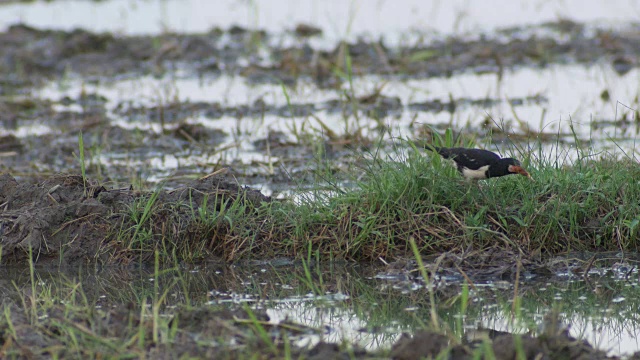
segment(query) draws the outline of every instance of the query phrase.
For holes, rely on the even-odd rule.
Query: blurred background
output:
[[[230,166],[242,180],[270,194],[290,187],[292,177],[310,180],[305,171],[318,166],[319,157],[342,160],[328,166],[352,172],[349,160],[374,144],[387,151],[397,137],[428,142],[433,132],[451,128],[462,139],[499,152],[516,142],[519,149],[538,150],[535,157],[551,159],[560,164],[575,158],[574,146],[587,145],[597,154],[636,159],[637,109],[640,82],[637,67],[640,48],[640,3],[628,0],[610,1],[337,1],[146,0],[3,2],[0,6],[2,107],[0,134],[3,138],[2,166],[25,176],[63,171],[76,165],[77,137],[82,130],[88,152],[89,174],[109,181],[150,184],[166,179],[174,181]]]

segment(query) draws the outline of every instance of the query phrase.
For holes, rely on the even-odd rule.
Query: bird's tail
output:
[[[438,147],[431,144],[425,144],[424,148],[435,152],[442,156],[444,158],[449,158],[451,155],[450,149],[441,147]]]

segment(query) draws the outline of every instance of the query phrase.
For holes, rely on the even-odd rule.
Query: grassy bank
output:
[[[242,196],[229,200],[223,210],[213,214],[194,211],[196,223],[212,225],[213,231],[206,226],[214,252],[228,260],[283,256],[304,257],[315,256],[325,259],[376,260],[380,257],[412,256],[407,240],[413,238],[424,255],[448,251],[477,250],[496,247],[529,255],[541,253],[550,255],[576,250],[637,250],[637,235],[640,216],[640,187],[636,179],[640,179],[640,168],[631,160],[612,161],[608,159],[592,160],[586,152],[569,166],[560,166],[558,160],[540,157],[541,151],[514,155],[523,160],[532,174],[535,182],[518,175],[473,183],[465,182],[448,162],[413,149],[392,159],[362,158],[364,176],[348,189],[326,186],[319,190],[304,193],[296,201],[274,202],[257,204],[245,201]],[[181,258],[195,254],[192,244],[188,251],[181,252]],[[152,242],[145,242],[144,246],[148,251],[157,246]],[[328,174],[323,174],[320,180],[327,182]],[[202,239],[193,239],[199,245]]]
[[[406,162],[379,162],[370,164],[367,170],[368,177],[359,184],[360,188],[330,199],[325,206],[312,202],[292,211],[300,218],[293,236],[305,243],[310,242],[323,253],[331,253],[357,259],[374,259],[378,257],[408,253],[407,239],[413,237],[423,253],[468,249],[480,249],[497,246],[520,250],[526,254],[541,252],[552,254],[573,250],[637,250],[637,225],[640,218],[640,187],[637,183],[640,173],[638,166],[630,161],[580,161],[569,167],[556,168],[551,166],[532,168],[534,182],[515,176],[471,184],[462,181],[453,169],[436,158],[428,158],[416,153],[409,155]],[[326,241],[317,241],[318,234],[323,234]]]
[[[524,255],[553,254],[584,250],[615,250],[636,251],[640,216],[640,167],[631,159],[613,160],[579,152],[573,164],[561,166],[557,159],[543,158],[541,149],[512,154],[522,160],[536,181],[519,176],[511,176],[472,183],[464,181],[447,161],[418,150],[410,143],[404,149],[384,158],[370,154],[362,157],[360,179],[353,179],[349,188],[327,185],[320,189],[299,194],[295,200],[271,201],[255,191],[251,192],[229,181],[214,177],[194,182],[191,186],[170,191],[158,190],[154,192],[106,191],[94,196],[99,185],[85,181],[64,179],[60,187],[77,189],[77,194],[66,196],[79,203],[63,204],[64,196],[54,199],[65,217],[52,215],[45,219],[50,227],[26,231],[16,211],[14,224],[6,223],[7,234],[24,236],[13,241],[20,244],[3,243],[3,261],[20,261],[30,246],[39,259],[53,259],[63,264],[69,256],[84,261],[149,261],[157,249],[165,261],[194,261],[215,256],[231,261],[243,259],[282,257],[363,260],[412,256],[408,239],[414,239],[423,256],[447,251],[477,251],[495,247]],[[40,198],[51,195],[45,183],[34,189],[15,191],[18,195],[44,189]],[[318,174],[319,182],[335,184],[330,174]],[[45,238],[49,243],[38,242],[38,236]],[[24,228],[19,234],[15,228]]]
[[[304,238],[305,234],[327,233],[333,241],[313,243],[325,248],[323,252],[339,253],[351,258],[368,259],[408,252],[407,240],[413,237],[423,253],[468,249],[482,249],[495,246],[517,249],[525,254],[537,252],[552,254],[574,250],[637,250],[637,226],[640,219],[640,168],[634,161],[590,160],[586,156],[568,166],[558,166],[551,160],[524,156],[535,181],[517,176],[482,181],[476,184],[463,181],[453,168],[436,156],[428,157],[414,151],[398,162],[374,161],[366,166],[366,177],[355,190],[330,198],[324,206],[312,202],[293,211],[301,215],[300,230],[295,233],[298,238]]]

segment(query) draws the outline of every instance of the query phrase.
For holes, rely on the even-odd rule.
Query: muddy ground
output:
[[[30,251],[33,261],[45,265],[73,265],[96,262],[104,264],[124,264],[133,259],[133,253],[125,254],[133,249],[119,242],[121,230],[127,232],[136,227],[135,216],[131,216],[131,210],[146,205],[154,193],[136,191],[129,188],[119,189],[108,189],[89,180],[86,184],[81,176],[66,175],[54,176],[38,184],[20,183],[8,174],[2,174],[0,178],[0,202],[2,209],[0,216],[0,242],[3,251],[2,263],[25,263]],[[225,202],[241,196],[253,208],[259,207],[261,202],[271,202],[270,198],[263,195],[258,191],[245,188],[221,176],[212,176],[202,180],[196,180],[186,186],[169,191],[160,191],[154,205],[154,219],[151,226],[162,238],[167,237],[185,242],[193,242],[194,246],[206,239],[206,249],[203,254],[210,260],[214,257],[225,258],[226,251],[224,246],[225,226],[221,221],[219,227],[204,227],[193,214],[193,209],[208,207],[206,197],[211,199],[208,203],[209,211],[219,211]],[[148,261],[153,257],[151,252],[136,260]],[[200,232],[201,228],[206,229],[206,233]]]
[[[634,60],[638,56],[640,35],[637,31],[592,30],[581,24],[565,20],[558,22],[544,24],[534,29],[548,31],[547,35],[539,35],[531,28],[511,28],[474,40],[451,37],[426,44],[392,49],[386,46],[383,39],[376,42],[359,41],[353,44],[339,43],[332,51],[314,49],[305,41],[306,35],[320,36],[299,31],[293,34],[299,39],[298,45],[284,48],[272,44],[272,34],[238,27],[227,29],[216,28],[204,34],[193,35],[171,34],[127,37],[106,33],[98,34],[79,29],[71,32],[35,29],[24,25],[16,25],[0,35],[1,52],[5,54],[0,63],[0,74],[13,88],[3,90],[6,94],[70,72],[87,78],[133,74],[161,74],[177,68],[187,69],[195,74],[227,72],[240,74],[255,83],[280,81],[292,84],[301,77],[312,79],[320,86],[336,86],[343,81],[331,68],[344,62],[344,53],[348,50],[351,57],[354,74],[393,74],[414,78],[419,77],[450,76],[462,72],[497,73],[517,67],[543,67],[555,63],[575,63],[590,64],[606,59],[621,75],[638,65]],[[256,54],[258,47],[268,45],[270,66],[246,65],[244,59]]]

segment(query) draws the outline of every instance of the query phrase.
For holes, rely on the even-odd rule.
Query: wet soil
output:
[[[215,29],[203,34],[163,34],[155,36],[126,36],[82,30],[57,31],[14,25],[0,35],[0,121],[7,132],[40,126],[47,129],[24,136],[4,135],[0,138],[0,171],[9,171],[21,181],[34,182],[58,172],[77,173],[78,135],[83,134],[88,162],[87,171],[93,178],[126,186],[135,178],[142,183],[155,184],[160,176],[170,186],[184,185],[192,179],[228,166],[243,184],[266,184],[278,192],[312,177],[307,170],[318,165],[317,143],[322,143],[322,157],[346,162],[329,165],[335,173],[357,171],[349,162],[355,162],[357,153],[367,149],[388,130],[386,126],[373,126],[366,137],[359,130],[339,136],[326,128],[309,139],[272,136],[252,140],[256,153],[278,157],[275,166],[268,161],[204,160],[209,156],[240,148],[226,125],[213,129],[190,121],[198,117],[215,121],[224,118],[259,120],[269,115],[283,119],[313,117],[323,112],[349,116],[356,107],[370,119],[397,118],[405,114],[453,112],[469,107],[484,108],[506,101],[513,107],[545,103],[547,99],[540,95],[518,98],[453,98],[404,103],[398,98],[381,95],[380,88],[358,98],[341,90],[347,80],[334,69],[345,69],[345,54],[350,54],[353,75],[374,75],[396,79],[446,77],[462,73],[493,73],[499,75],[506,71],[525,67],[539,69],[555,64],[588,64],[609,62],[621,76],[637,65],[640,33],[633,30],[617,31],[590,28],[567,20],[526,28],[504,29],[494,34],[483,34],[477,39],[450,37],[394,47],[386,46],[383,40],[336,44],[333,50],[315,49],[307,37],[319,35],[318,30],[300,24],[292,34],[299,40],[293,46],[281,47],[274,34],[238,27]],[[125,102],[115,104],[102,94],[81,92],[76,98],[42,99],[34,95],[34,90],[45,83],[79,78],[89,83],[152,75],[159,77],[177,72],[192,78],[214,78],[224,75],[244,77],[251,84],[286,84],[295,87],[304,82],[336,90],[336,97],[319,103],[269,104],[261,98],[249,104],[230,106],[215,102],[162,101],[161,105],[141,106]],[[145,164],[167,153],[184,163],[178,170],[159,172]],[[470,130],[480,137],[488,134],[497,135],[494,141],[501,142],[501,136],[492,119],[487,118],[486,124]],[[595,126],[619,125],[617,119],[594,119]],[[543,138],[549,134],[511,134],[512,141],[519,136]],[[414,131],[418,138],[430,130],[416,125]],[[124,118],[135,130],[114,124]],[[187,159],[203,156],[203,160],[194,164]],[[159,125],[160,130],[150,130],[148,125]]]
[[[44,133],[17,137],[12,134],[0,136],[0,171],[9,171],[21,180],[33,182],[59,172],[77,172],[79,161],[79,135],[83,137],[88,175],[105,182],[120,183],[124,186],[136,178],[150,186],[157,182],[144,179],[162,177],[168,187],[184,185],[191,179],[224,167],[231,168],[239,180],[246,184],[267,184],[276,189],[284,190],[293,185],[307,182],[313,178],[310,172],[324,160],[340,160],[321,164],[340,174],[358,171],[352,165],[362,153],[378,145],[387,151],[398,144],[389,142],[377,145],[376,141],[389,130],[384,126],[373,128],[367,136],[361,134],[362,129],[343,135],[336,134],[329,129],[323,129],[322,134],[308,133],[295,138],[278,130],[271,130],[266,137],[259,138],[246,145],[264,158],[275,157],[275,165],[266,160],[247,163],[237,158],[225,161],[223,154],[244,147],[227,126],[213,128],[191,121],[196,118],[218,121],[224,118],[236,119],[237,123],[259,119],[269,115],[280,118],[319,116],[321,112],[338,113],[347,116],[354,110],[349,102],[338,98],[321,103],[296,104],[276,106],[257,101],[250,105],[224,106],[216,102],[174,102],[156,106],[133,106],[123,102],[109,110],[105,97],[95,93],[82,93],[75,99],[64,97],[56,101],[33,98],[0,98],[0,118],[6,130],[17,132],[24,128],[45,127]],[[414,113],[447,111],[452,113],[459,109],[469,107],[489,107],[502,99],[470,99],[462,98],[444,102],[438,100],[408,104],[406,110]],[[374,93],[356,100],[361,111],[376,118],[400,116],[405,110],[399,99],[392,99]],[[168,155],[184,163],[178,170],[162,173],[145,164]],[[486,124],[476,130],[480,134],[495,134],[496,141],[500,141],[500,131],[488,118]],[[539,96],[509,99],[515,107],[547,101]],[[125,119],[133,129],[115,125],[117,119]],[[416,124],[416,133],[421,136],[430,130]],[[203,158],[200,162],[193,163],[193,158]],[[207,160],[216,156],[221,160]],[[534,134],[541,139],[545,134]],[[511,138],[517,140],[517,135],[511,134]]]

